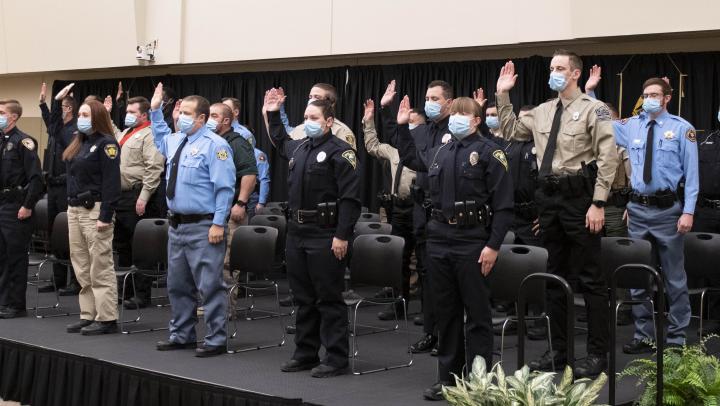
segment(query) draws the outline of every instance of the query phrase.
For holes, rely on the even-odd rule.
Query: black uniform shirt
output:
[[[99,220],[105,223],[111,223],[114,210],[114,205],[120,196],[121,190],[119,145],[112,136],[95,133],[86,137],[77,155],[67,163],[67,194],[69,199],[75,198],[80,194],[88,191],[92,192],[93,200],[101,202]]]
[[[231,130],[221,135],[229,144],[233,152],[233,157],[236,170],[236,182],[233,202],[238,201],[242,178],[243,176],[256,175],[258,174],[258,170],[253,148],[249,141],[242,137],[243,136]]]
[[[417,166],[415,160],[418,154],[426,155],[429,150],[442,144],[443,139],[450,136],[448,128],[449,120],[449,116],[437,122],[429,120],[428,124],[419,126],[410,132],[407,125],[404,126],[407,131],[400,131],[400,126],[398,126],[397,143],[397,148],[400,155],[402,165],[416,171],[416,185],[427,191],[428,187],[427,173],[425,168]]]
[[[62,161],[62,156],[65,149],[72,141],[77,130],[77,126],[75,117],[67,123],[63,123],[61,112],[61,106],[59,102],[54,101],[52,113],[44,102],[40,104],[43,120],[46,126],[49,137],[48,140],[48,147],[45,154],[44,169],[51,177],[57,177],[66,173],[66,168]]]
[[[37,152],[37,142],[32,138],[15,127],[0,138],[0,154],[2,162],[0,168],[0,180],[2,189],[14,189],[19,187],[23,188],[24,197],[20,203],[26,208],[32,210],[43,193],[42,173]]]
[[[509,163],[509,170],[512,178],[515,191],[514,194],[514,199],[516,203],[526,203],[533,202],[535,198],[534,196],[537,185],[537,176],[538,170],[534,142],[530,141],[523,142],[519,141],[510,141],[504,148],[505,153]]]
[[[699,162],[699,190],[700,196],[713,200],[720,199],[720,132],[716,132],[702,136],[698,135],[697,139]]]
[[[289,195],[289,206],[291,210],[316,210],[318,203],[338,202],[338,221],[335,237],[347,241],[352,235],[354,226],[360,214],[361,203],[359,198],[360,188],[356,155],[348,144],[329,133],[318,139],[305,138],[298,140],[290,139],[281,121],[279,112],[268,112],[268,118],[272,140],[283,158],[289,159],[288,191]]]

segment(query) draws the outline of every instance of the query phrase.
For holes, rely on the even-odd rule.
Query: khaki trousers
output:
[[[107,321],[117,320],[118,316],[117,301],[117,285],[112,250],[112,245],[114,225],[101,232],[97,232],[97,224],[100,208],[99,201],[91,210],[83,207],[68,207],[68,216],[70,255],[74,271],[81,288],[79,295],[79,301],[81,313],[80,318],[84,320]]]

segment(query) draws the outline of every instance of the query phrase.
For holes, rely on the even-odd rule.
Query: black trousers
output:
[[[33,229],[33,217],[23,220],[16,218],[21,205],[17,203],[1,203],[0,208],[0,305],[23,311],[26,307],[26,292],[29,256],[28,251]]]
[[[402,206],[394,205],[392,209],[391,226],[392,224],[392,234],[404,238],[405,242],[403,253],[402,271],[403,277],[402,295],[408,302],[410,298],[410,273],[411,275],[410,265],[412,254],[415,247],[415,237],[413,231],[413,206]]]
[[[51,235],[54,221],[55,218],[59,213],[67,211],[67,187],[64,183],[57,185],[48,185],[47,202],[48,200],[48,224],[49,230],[48,235]],[[77,285],[77,281],[74,272],[70,272],[70,282],[67,277],[68,273],[67,266],[55,263],[53,265],[53,278],[57,288],[61,288],[73,283]]]
[[[332,240],[334,230],[321,229],[313,225],[300,225],[290,222],[286,248],[288,279],[297,306],[295,343],[296,348],[292,359],[304,362],[313,362],[318,360],[318,355],[321,345],[325,347],[326,353],[323,363],[336,367],[345,367],[348,362],[349,345],[348,338],[348,312],[342,296],[344,287],[345,261],[338,260],[331,251]]]
[[[431,274],[428,269],[426,250],[427,230],[427,219],[426,210],[420,205],[415,203],[413,207],[413,227],[415,239],[416,270],[420,277],[422,294],[423,330],[425,334],[437,335],[436,311],[431,280]]]
[[[527,245],[541,247],[542,245],[541,239],[540,235],[535,235],[533,229],[533,220],[529,220],[515,216],[513,222],[513,224],[511,228],[514,233],[516,237],[515,242],[517,244]]]
[[[432,284],[436,307],[439,343],[438,352],[438,380],[443,381],[452,381],[452,373],[460,376],[464,365],[470,367],[476,356],[482,356],[488,366],[492,367],[493,347],[493,337],[489,285],[487,279],[482,275],[478,261],[480,254],[486,243],[488,236],[483,227],[461,228],[432,220],[428,224],[427,258],[432,278]]]
[[[587,196],[568,198],[558,194],[548,196],[540,189],[536,193],[543,246],[547,249],[549,255],[547,271],[566,279],[576,270],[579,290],[584,296],[588,318],[588,339],[587,343],[588,353],[600,355],[606,354],[607,350],[609,300],[606,279],[601,270],[600,263],[600,234],[592,234],[585,226],[585,218],[591,203],[591,197]],[[566,329],[567,310],[564,294],[556,284],[548,284],[547,290],[553,349],[565,351],[567,342]]]

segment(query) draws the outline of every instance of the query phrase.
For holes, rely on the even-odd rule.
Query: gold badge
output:
[[[117,154],[118,150],[116,146],[112,144],[108,144],[104,147],[104,151],[108,158],[113,159],[117,158]]]
[[[472,151],[469,157],[469,161],[472,166],[476,166],[478,164],[479,160],[479,155],[476,151]]]
[[[258,156],[258,160],[261,161],[265,161],[266,159],[264,154],[259,154]]]
[[[690,129],[686,134],[686,138],[691,142],[696,142],[696,133],[694,129]]]
[[[353,135],[351,134],[347,134],[345,138],[346,142],[352,146],[356,145],[355,144],[355,140]]]
[[[342,153],[342,157],[346,159],[351,165],[354,169],[356,169],[357,161],[355,153],[351,150],[348,150]]]
[[[31,151],[34,150],[35,146],[35,144],[32,139],[28,138],[25,138],[21,140],[21,142],[27,149]]]
[[[228,158],[228,154],[227,150],[223,149],[221,149],[217,151],[216,155],[218,159],[223,161],[227,159]]]
[[[674,132],[670,130],[669,130],[664,133],[664,138],[668,140],[670,140],[674,138]]]
[[[504,167],[507,172],[508,169],[508,164],[507,159],[503,151],[501,150],[497,150],[492,153],[494,158],[498,160]]]

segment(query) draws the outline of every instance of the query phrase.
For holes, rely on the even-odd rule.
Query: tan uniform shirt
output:
[[[581,169],[581,162],[589,163],[596,160],[598,172],[592,200],[606,201],[618,164],[618,159],[612,123],[609,110],[605,104],[584,94],[578,89],[570,99],[562,99],[563,110],[551,172],[556,175],[576,175]],[[505,138],[526,141],[534,139],[538,166],[540,167],[547,146],[558,99],[553,99],[538,106],[519,119],[515,116],[509,94],[496,94],[497,105],[501,128]]]
[[[357,150],[356,143],[356,139],[351,129],[346,125],[336,118],[335,118],[332,125],[331,130],[334,135],[338,138],[350,144],[353,150]],[[294,128],[290,136],[294,140],[302,139],[306,137],[304,130],[304,123]]]
[[[616,190],[625,188],[630,187],[631,164],[627,150],[623,147],[617,145],[617,150],[620,163],[617,168],[616,174],[612,183],[611,190]]]
[[[366,149],[369,155],[379,159],[384,159],[390,161],[393,189],[395,188],[397,171],[400,164],[400,157],[397,149],[386,143],[382,143],[378,140],[374,122],[367,122],[363,121],[364,140]],[[406,199],[410,197],[410,188],[413,181],[416,177],[416,172],[403,166],[397,190],[392,190],[391,194],[401,199]]]
[[[142,183],[142,189],[139,198],[147,202],[155,191],[160,183],[160,177],[164,169],[165,159],[155,146],[153,134],[150,126],[140,130],[129,138],[121,148],[120,164],[121,180],[121,187],[123,191],[131,190],[133,186]],[[118,143],[123,139],[126,134],[133,130],[129,128],[121,132],[115,128],[115,136]]]

